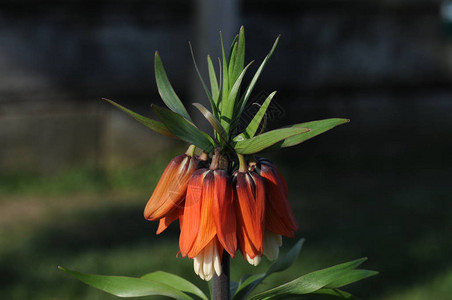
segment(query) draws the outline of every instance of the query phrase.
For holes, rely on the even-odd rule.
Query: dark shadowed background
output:
[[[269,280],[267,287],[312,270],[364,256],[369,258],[364,267],[381,271],[379,275],[347,289],[364,299],[448,299],[452,293],[452,177],[452,29],[452,9],[447,0],[376,0],[220,1],[66,0],[0,0],[0,294],[2,299],[115,299],[80,283],[57,270],[57,265],[92,273],[138,276],[159,269],[185,276],[202,285],[192,271],[192,261],[176,257],[178,229],[175,225],[161,236],[155,236],[156,224],[143,221],[142,210],[167,162],[184,151],[184,144],[157,135],[100,99],[106,97],[151,117],[150,103],[161,104],[153,75],[154,50],[159,50],[170,80],[188,108],[192,102],[206,102],[195,74],[188,44],[192,42],[199,65],[203,68],[206,54],[218,57],[220,29],[228,45],[241,24],[246,27],[246,61],[257,60],[252,67],[253,73],[280,33],[281,40],[255,89],[254,101],[277,89],[275,100],[280,111],[269,122],[270,128],[306,121],[334,117],[350,118],[351,122],[295,147],[266,155],[276,163],[288,181],[291,201],[300,227],[297,237],[307,239],[298,263],[285,275]],[[233,279],[238,280],[241,272],[256,272],[238,256],[233,263]],[[193,116],[201,122],[201,116],[192,109]],[[295,241],[286,239],[285,250]]]

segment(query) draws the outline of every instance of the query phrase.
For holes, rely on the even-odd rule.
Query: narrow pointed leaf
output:
[[[283,271],[290,267],[294,263],[298,256],[304,243],[305,239],[300,239],[285,255],[280,257],[277,261],[270,266],[266,273],[260,274],[255,274],[250,276],[240,283],[239,287],[236,293],[233,298],[235,300],[246,299],[246,296],[255,288],[266,278],[270,275],[274,273]]]
[[[270,131],[264,133],[249,139],[241,140],[243,141],[237,140],[234,147],[238,154],[253,154],[261,151],[273,145],[278,142],[287,138],[291,136],[303,133],[309,132],[309,128],[292,127],[290,128],[283,128]]]
[[[224,129],[220,123],[211,112],[202,105],[203,104],[197,103],[193,103],[193,104],[203,115],[211,125],[221,138],[221,141],[226,141],[227,139],[227,135]]]
[[[105,98],[102,99],[106,101],[107,101],[118,108],[132,117],[138,121],[152,130],[163,135],[171,137],[175,137],[174,136],[167,128],[164,124],[160,122],[146,117],[136,113],[113,101]]]
[[[342,299],[359,300],[351,294],[347,292],[337,289],[323,288],[313,292],[312,294],[321,296],[321,297],[317,299]]]
[[[228,68],[228,62],[225,54],[224,47],[223,39],[221,33],[220,34],[221,45],[222,55],[222,72],[219,74],[222,74],[222,77],[220,81],[222,84],[222,94],[221,111],[223,111],[224,104],[227,99],[228,93],[229,95]]]
[[[168,79],[167,75],[160,57],[158,52],[156,50],[155,55],[155,76],[158,89],[160,95],[163,101],[168,107],[168,108],[182,116],[191,122],[191,119],[183,104],[175,92]]]
[[[251,300],[270,299],[276,297],[282,297],[292,295],[297,295],[308,294],[316,291],[339,279],[348,273],[349,271],[354,269],[364,262],[367,258],[363,258],[341,264],[304,275],[294,280],[280,286],[268,290],[258,294],[250,298]]]
[[[264,59],[260,66],[253,77],[251,81],[244,94],[243,99],[242,98],[240,102],[241,102],[240,106],[239,115],[242,113],[250,96],[259,77],[264,68],[271,57],[278,43],[280,36],[278,36],[275,41],[270,51]]]
[[[302,134],[290,137],[282,141],[270,149],[272,150],[287,147],[293,146],[303,142],[323,133],[337,126],[350,122],[350,119],[334,118],[330,118],[332,119],[327,119],[315,121],[308,122],[297,124],[292,126],[293,128],[298,127],[307,127],[311,129],[311,131],[305,134]]]
[[[238,95],[243,78],[246,72],[249,67],[253,62],[252,62],[246,66],[241,73],[233,85],[228,95],[227,101],[223,100],[222,107],[222,116],[223,116],[222,120],[222,124],[226,131],[227,132],[229,132],[230,126],[233,122],[238,120],[232,120],[233,115],[237,97]]]
[[[213,149],[215,144],[211,137],[199,129],[191,123],[178,114],[167,109],[160,107],[156,105],[152,105],[152,109],[159,118],[167,127],[174,135],[187,142],[193,144],[207,152],[211,152]]]
[[[195,59],[194,53],[190,42],[189,45],[195,69],[200,80],[204,90],[208,98],[211,105],[212,109],[215,114],[217,113],[217,107],[213,98],[200,72]]]
[[[208,67],[209,77],[210,82],[211,90],[212,97],[216,107],[218,107],[219,97],[219,87],[215,71],[212,61],[210,57],[211,56],[207,56]]]
[[[300,239],[291,249],[287,254],[279,258],[275,263],[271,265],[267,272],[266,271],[267,276],[273,273],[283,271],[289,268],[295,261],[297,259],[305,240],[306,239]]]
[[[241,26],[237,42],[237,46],[235,50],[236,53],[234,59],[230,64],[233,63],[233,67],[231,79],[232,82],[235,82],[240,75],[244,67],[245,57],[245,33],[244,28],[245,27]]]
[[[192,298],[175,288],[161,282],[132,277],[114,276],[110,276],[87,274],[59,267],[59,269],[87,284],[91,286],[117,296],[120,297],[136,297],[158,295],[166,296],[175,299],[179,299],[183,300]]]
[[[335,281],[330,283],[325,287],[327,288],[331,288],[335,289],[361,280],[370,277],[374,276],[378,274],[378,272],[369,270],[357,269],[353,270],[352,270],[338,280]]]
[[[234,65],[236,58],[238,42],[238,34],[235,38],[230,50],[230,54],[228,58],[228,78],[229,82],[235,82],[234,78],[233,77],[234,68],[235,66]]]
[[[157,271],[145,275],[141,277],[142,279],[149,280],[162,283],[171,287],[197,296],[201,299],[208,300],[207,296],[195,285],[189,281],[181,277],[174,274],[169,273],[162,271]]]
[[[260,125],[265,114],[272,99],[276,93],[276,91],[275,91],[268,96],[256,114],[250,122],[243,133],[242,133],[245,138],[249,138],[254,137],[255,134]]]

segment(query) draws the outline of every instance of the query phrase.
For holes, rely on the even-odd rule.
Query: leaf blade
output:
[[[300,295],[312,293],[339,279],[350,271],[354,269],[364,262],[368,258],[362,258],[350,262],[344,263],[320,270],[309,273],[287,283],[260,293],[250,298],[250,300],[270,299],[274,297],[278,297],[297,294]]]
[[[146,274],[141,277],[142,279],[149,280],[162,283],[169,286],[179,290],[193,294],[204,300],[208,300],[207,296],[195,285],[189,281],[181,277],[174,274],[162,271],[156,271],[151,273]]]
[[[151,105],[153,110],[159,118],[168,128],[175,136],[191,144],[193,144],[207,152],[211,152],[214,148],[215,144],[212,138],[208,135],[199,129],[191,123],[178,114],[162,107],[155,105]]]
[[[172,86],[169,81],[161,59],[159,54],[156,50],[155,55],[154,68],[156,83],[157,83],[158,91],[163,101],[173,112],[177,113],[182,116],[187,120],[192,121],[187,111],[179,98],[175,92]]]
[[[240,154],[253,154],[261,151],[273,145],[278,142],[287,138],[291,136],[303,133],[309,132],[309,128],[295,127],[297,128],[282,128],[270,131],[264,133],[249,139],[241,140],[237,140],[235,144],[234,149]]]
[[[139,278],[118,276],[110,276],[90,274],[83,273],[67,269],[62,267],[58,267],[59,269],[85,283],[91,286],[117,296],[120,297],[135,297],[155,295],[160,295],[170,297],[174,299],[185,300],[191,299],[190,297],[179,290],[162,283]]]
[[[256,72],[246,90],[243,97],[240,102],[239,116],[240,116],[244,109],[248,100],[261,73],[275,50],[280,38],[280,36],[278,36],[275,41],[270,51],[266,56]]]
[[[337,118],[328,119],[313,121],[293,125],[293,127],[307,127],[312,130],[305,135],[293,136],[286,139],[279,144],[274,146],[278,148],[290,147],[301,143],[336,127],[343,124],[349,123],[350,121],[349,119]]]

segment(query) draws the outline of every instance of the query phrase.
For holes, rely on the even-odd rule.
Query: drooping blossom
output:
[[[181,229],[180,240],[179,239],[180,252],[183,257],[187,256],[194,259],[194,267],[195,273],[205,280],[210,280],[215,273],[219,276],[221,273],[221,261],[224,249],[234,258],[237,248],[236,219],[233,207],[232,186],[227,172],[223,170],[211,169],[211,170],[203,168],[194,172],[189,180],[183,214],[180,218]]]
[[[263,179],[265,186],[266,195],[265,216],[264,250],[264,253],[268,259],[273,260],[278,257],[279,248],[282,244],[281,235],[293,238],[294,236],[294,232],[298,230],[297,224],[288,200],[288,189],[286,181],[274,164],[265,159],[257,158],[257,165],[251,166],[251,169],[258,172]]]
[[[158,183],[146,205],[144,212],[144,218],[151,221],[160,220],[159,228],[157,232],[158,233],[162,232],[170,223],[178,218],[181,212],[182,203],[184,201],[188,183],[190,177],[198,167],[199,159],[194,156],[195,147],[193,145],[188,148],[186,153],[178,156],[171,160],[160,178]]]
[[[265,218],[265,193],[264,182],[260,175],[255,172],[248,172],[243,156],[239,156],[240,162],[240,166],[238,171],[234,173],[234,204],[237,215],[237,234],[239,243],[239,247],[244,257],[251,264],[256,266],[260,263],[263,252],[264,222]]]

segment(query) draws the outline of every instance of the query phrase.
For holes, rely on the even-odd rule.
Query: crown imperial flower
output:
[[[207,57],[210,87],[200,78],[211,106],[211,110],[198,103],[193,104],[202,114],[213,128],[213,135],[200,130],[194,123],[183,104],[170,84],[158,52],[155,53],[155,73],[157,86],[160,96],[168,108],[151,105],[159,121],[139,115],[112,101],[108,101],[151,129],[161,134],[180,139],[191,144],[186,153],[176,157],[168,164],[144,209],[144,217],[151,221],[159,221],[157,235],[162,232],[173,222],[179,219],[180,231],[179,245],[181,256],[194,259],[194,270],[202,279],[207,280],[222,273],[221,262],[224,255],[234,256],[239,248],[244,258],[253,265],[258,265],[264,255],[270,260],[277,259],[283,236],[293,237],[298,227],[288,201],[288,188],[284,178],[274,164],[262,158],[256,159],[252,156],[267,149],[277,149],[296,145],[349,120],[344,119],[330,119],[297,124],[265,132],[267,110],[276,92],[270,93],[247,125],[238,122],[245,111],[256,82],[276,47],[279,37],[255,73],[249,85],[243,85],[244,76],[251,64],[245,65],[245,37],[243,26],[230,48],[230,58],[226,57],[223,45],[219,80],[211,59]],[[202,151],[200,158],[194,154],[196,148]],[[208,169],[201,161],[211,164]],[[200,73],[195,62],[195,69]]]

